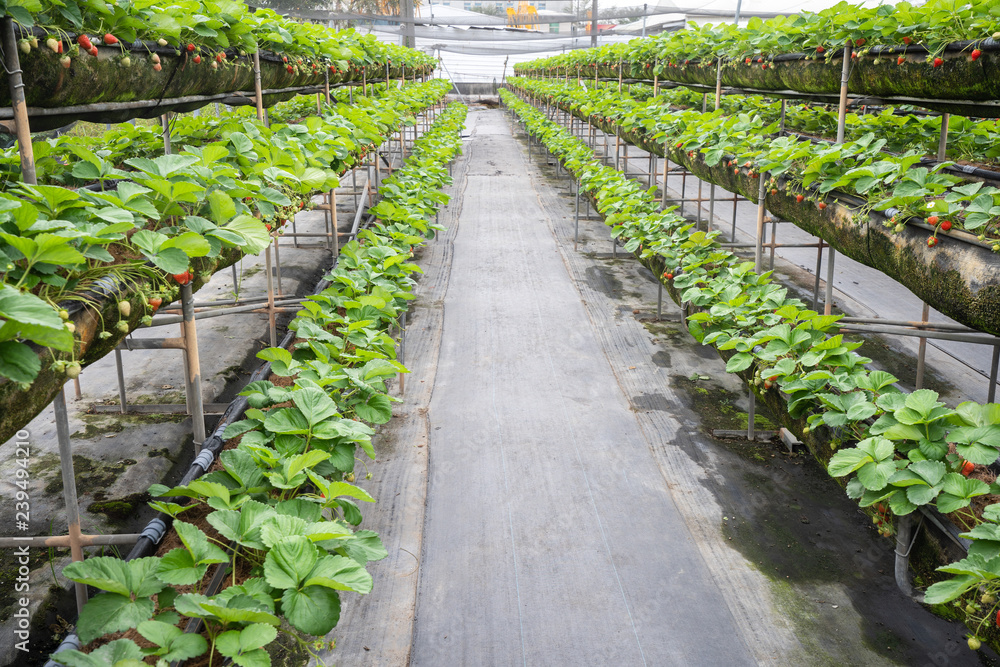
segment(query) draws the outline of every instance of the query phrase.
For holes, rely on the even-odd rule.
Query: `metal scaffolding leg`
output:
[[[832,314],[833,295],[834,268],[836,252],[832,246],[828,250],[827,280],[826,287],[824,310],[824,314],[828,315]]]
[[[182,309],[183,320],[181,324],[181,332],[184,343],[185,375],[186,394],[188,398],[190,415],[192,414],[195,454],[200,453],[201,446],[206,438],[206,433],[204,415],[204,407],[201,387],[200,364],[193,294],[190,284],[181,287]]]
[[[72,562],[83,561],[79,507],[76,487],[67,411],[64,391],[60,390],[53,402],[63,485],[63,494],[67,518]],[[75,582],[75,590],[78,613],[82,614],[83,608],[87,600],[87,585]]]
[[[277,345],[276,328],[276,314],[274,308],[274,294],[272,270],[271,248],[269,245],[265,252],[265,264],[267,287],[267,303],[269,323],[270,344],[273,348]]]
[[[927,346],[927,337],[921,337],[918,342],[918,347],[917,364],[915,382],[915,389],[919,389],[923,388],[924,380],[926,352]],[[922,305],[922,311],[921,322],[927,322],[929,317],[929,306],[925,301]]]
[[[127,398],[121,352],[118,348],[114,350],[120,401],[120,410],[122,414],[125,414],[127,410]]]

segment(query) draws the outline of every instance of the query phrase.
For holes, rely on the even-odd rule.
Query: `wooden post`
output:
[[[254,78],[255,88],[255,97],[258,121],[263,122],[264,120],[264,115],[262,95],[260,64],[259,55],[259,50],[254,52],[253,57]]]
[[[2,40],[10,90],[22,173],[23,182],[33,186],[37,181],[30,132],[30,128],[25,101],[23,80],[19,62],[19,54],[12,19],[7,17],[2,19],[2,27],[3,33]]]

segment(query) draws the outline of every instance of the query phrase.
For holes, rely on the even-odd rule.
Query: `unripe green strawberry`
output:
[[[116,324],[116,328],[119,332],[124,333],[128,333],[129,329],[129,325],[127,321],[122,320]]]
[[[72,362],[66,365],[66,375],[71,379],[78,378],[82,371],[81,365],[77,362]]]
[[[131,305],[129,301],[122,301],[118,303],[118,309],[122,316],[128,318],[131,312]]]

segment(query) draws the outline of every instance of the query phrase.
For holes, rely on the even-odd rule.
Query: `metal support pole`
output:
[[[329,211],[331,231],[330,239],[328,239],[328,246],[331,248],[334,258],[339,257],[339,236],[337,214],[337,202],[335,189],[331,189],[328,196],[329,202]],[[359,205],[357,201],[355,206]]]
[[[254,82],[255,86],[255,101],[258,121],[264,122],[264,113],[262,96],[261,75],[260,68],[259,49],[253,55]]]
[[[279,299],[283,295],[279,249],[279,236],[277,230],[273,237],[274,255],[274,262],[276,278],[276,295]]]
[[[329,70],[328,66],[325,70],[325,74],[324,89],[326,104],[329,105],[331,104],[331,98],[329,78]]]
[[[66,511],[72,561],[76,562],[84,560],[81,543],[81,533],[79,507],[73,462],[67,411],[64,391],[60,390],[53,402],[62,475],[64,503]],[[75,583],[75,590],[78,613],[82,613],[83,607],[87,600],[87,588],[85,584]]]
[[[659,321],[661,320],[662,306],[662,301],[663,289],[662,278],[658,280],[657,307],[657,311],[656,320]]]
[[[763,237],[765,226],[765,181],[764,174],[759,174],[759,181],[756,230],[755,241],[755,272],[760,274],[762,269]]]
[[[837,145],[844,142],[848,88],[848,84],[850,73],[850,65],[853,43],[851,39],[845,40],[844,54],[842,70],[840,96],[838,114]]]
[[[185,368],[186,372],[185,382],[186,392],[190,400],[190,411],[192,416],[195,451],[196,456],[200,452],[202,444],[206,438],[203,401],[201,387],[200,363],[194,307],[193,291],[190,284],[181,286],[182,312],[183,320],[181,324],[181,332],[184,343]]]
[[[755,423],[756,401],[756,397],[752,388],[749,392],[749,404],[748,413],[747,436],[748,441],[755,441]]]
[[[819,310],[819,296],[821,276],[823,248],[825,244],[822,238],[819,238],[817,245],[817,259],[815,275],[813,302],[813,309],[818,312]]]
[[[160,121],[162,129],[162,134],[164,145],[164,154],[170,154],[172,151],[171,137],[169,123],[169,114],[164,114],[160,116]]]
[[[276,316],[274,308],[274,294],[272,270],[271,249],[270,244],[265,251],[265,263],[267,287],[267,303],[269,323],[270,343],[271,347],[277,346],[276,327]]]
[[[663,178],[660,202],[660,210],[663,211],[666,206],[669,159],[669,139],[664,137],[664,150],[663,173]]]
[[[824,315],[830,315],[832,312],[834,273],[834,268],[836,252],[832,246],[830,246],[828,252],[827,278],[824,309]]]
[[[937,159],[943,162],[946,158],[946,152],[950,118],[950,114],[946,112],[941,115],[941,125],[939,142],[937,152]]]
[[[993,403],[995,399],[997,381],[998,379],[998,367],[1000,367],[1000,346],[994,346],[993,351],[991,364],[990,385],[988,391],[987,403]]]
[[[580,198],[581,198],[579,186],[578,186],[576,191],[575,204],[575,221],[574,244],[574,251],[576,251],[578,246],[580,215]]]
[[[127,396],[125,384],[121,352],[117,347],[114,351],[115,355],[115,359],[119,392],[120,404],[120,410],[122,414],[125,414],[127,410]]]
[[[915,382],[915,389],[923,389],[925,367],[925,363],[927,343],[927,338],[921,337],[918,343],[918,347],[917,364]],[[927,322],[929,317],[929,306],[926,302],[922,304],[922,311],[921,322]],[[947,121],[943,119],[942,123],[945,124]]]

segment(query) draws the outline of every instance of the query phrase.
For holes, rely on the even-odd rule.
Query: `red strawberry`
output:
[[[92,44],[88,36],[84,34],[80,34],[77,38],[77,43],[86,51],[90,51]]]
[[[855,45],[859,46],[863,46],[866,42],[866,38],[860,38],[855,41]]]
[[[117,44],[119,40],[111,33],[106,33],[103,39],[104,43],[108,45],[113,45]]]
[[[929,225],[936,226],[939,220],[939,218],[937,215],[933,215],[927,218],[927,222]]]
[[[904,36],[901,40],[905,43],[904,44],[908,45],[912,43],[912,38],[908,36]]]
[[[223,60],[224,56],[225,55],[221,52],[217,54],[216,58],[216,62],[220,62]]]
[[[796,201],[797,203],[801,203],[804,199],[804,195],[800,194],[796,195]]]
[[[158,310],[162,303],[162,297],[153,297],[148,300],[149,304],[151,307],[154,313]]]
[[[928,247],[933,247],[937,245],[939,240],[935,237],[930,237],[927,242]]]
[[[952,227],[952,222],[949,220],[945,220],[941,223],[940,228],[941,230],[947,232],[948,230],[949,232]]]
[[[192,277],[190,270],[186,270],[182,273],[178,274],[172,274],[173,279],[180,285],[186,285],[191,281]]]
[[[821,54],[825,52],[825,48],[821,45],[816,47],[816,51]]]
[[[771,190],[771,194],[773,195],[777,195],[778,193],[778,192],[777,188],[772,188]]]
[[[767,65],[766,63],[761,65],[762,69],[765,70],[767,69]]]
[[[293,73],[294,71],[294,69],[292,65],[287,65],[287,67],[286,68],[288,73]]]
[[[96,57],[98,56],[99,52],[97,47],[95,46],[91,46],[90,50],[88,52],[91,56]]]
[[[752,59],[748,57],[747,57],[745,61],[746,64],[749,65],[751,64]]]
[[[201,56],[199,55],[195,55],[193,59],[193,62],[196,64],[200,64],[202,60]]]
[[[186,49],[188,52],[192,52],[195,50],[195,46],[193,43],[189,43],[186,48]]]
[[[964,461],[961,466],[960,472],[963,476],[968,477],[975,468],[975,465],[970,461]]]
[[[943,59],[939,57],[935,57],[933,61],[933,67],[938,68],[936,67],[940,67],[943,63]]]
[[[982,55],[982,51],[979,48],[975,49],[971,52],[971,58],[974,62],[975,61]]]
[[[827,208],[827,204],[826,203],[821,201],[817,205],[820,210],[823,210]]]
[[[905,57],[903,56],[899,56],[897,59],[897,63],[898,65],[902,65],[905,61]]]

